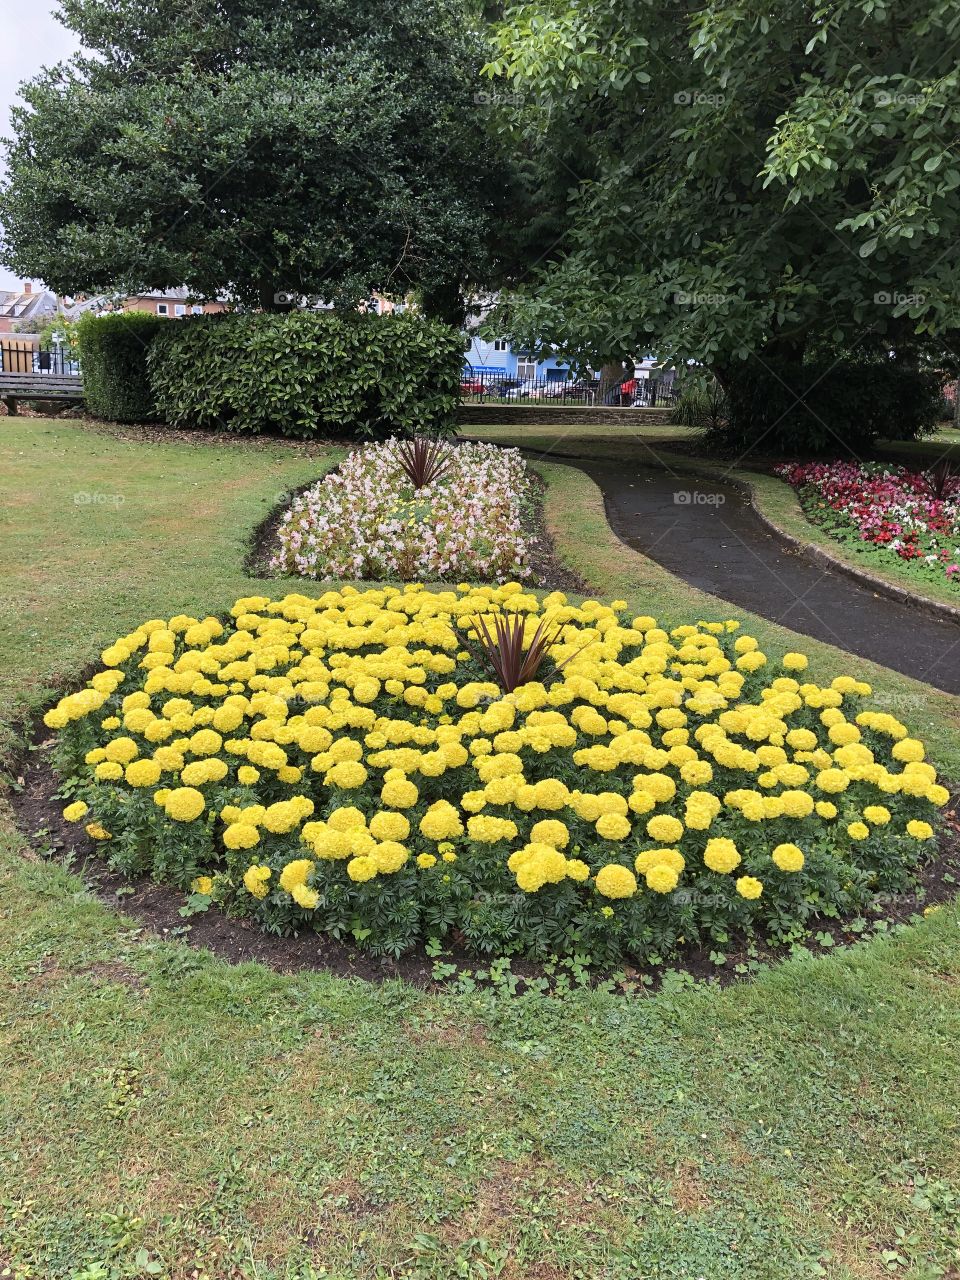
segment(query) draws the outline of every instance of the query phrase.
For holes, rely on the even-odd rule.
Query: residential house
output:
[[[0,291],[0,335],[7,335],[25,332],[27,327],[34,324],[38,325],[58,312],[59,304],[56,295],[41,288],[35,290],[32,282],[25,282],[20,289],[12,291]]]

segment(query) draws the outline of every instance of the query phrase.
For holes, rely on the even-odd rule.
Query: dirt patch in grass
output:
[[[250,919],[228,917],[216,908],[185,918],[181,913],[186,897],[174,888],[142,878],[130,880],[110,868],[98,845],[79,827],[62,819],[63,801],[56,796],[59,784],[48,757],[54,741],[42,724],[34,736],[32,748],[15,770],[15,786],[7,797],[17,825],[29,844],[26,857],[47,857],[76,869],[98,899],[134,918],[159,937],[179,939],[234,963],[255,961],[287,974],[308,970],[322,970],[374,982],[398,977],[420,988],[440,989],[445,983],[434,978],[434,960],[420,947],[396,959],[372,956],[325,934],[309,932],[282,937],[267,934]],[[953,786],[936,856],[920,869],[914,891],[886,899],[859,920],[812,919],[804,946],[812,953],[822,953],[869,938],[877,928],[910,922],[923,912],[955,898],[960,883],[960,790]],[[667,965],[638,969],[626,964],[612,976],[615,989],[627,994],[657,991],[665,971],[684,971],[694,978],[726,985],[750,976],[763,966],[788,957],[789,949],[733,937],[725,947],[723,964],[712,961],[710,947],[689,947]],[[454,964],[458,972],[485,968],[485,962],[454,940],[443,953],[444,966]],[[511,966],[521,991],[530,981],[543,982],[544,970],[534,962],[516,959]],[[601,972],[595,980],[612,977]]]

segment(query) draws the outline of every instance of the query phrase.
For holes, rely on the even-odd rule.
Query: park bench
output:
[[[50,400],[83,401],[83,384],[81,376],[50,373],[28,373],[0,371],[0,397],[6,405],[10,415],[14,416],[18,413],[17,405],[19,400]]]

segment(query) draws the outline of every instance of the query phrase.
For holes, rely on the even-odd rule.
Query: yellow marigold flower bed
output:
[[[907,887],[932,849],[937,809],[948,797],[917,738],[897,718],[870,704],[870,687],[851,675],[821,685],[808,676],[804,655],[768,656],[732,619],[662,629],[653,617],[628,615],[622,602],[574,604],[557,591],[542,599],[515,584],[431,592],[415,586],[238,599],[228,619],[152,618],[102,652],[103,669],[44,717],[58,735],[57,767],[73,784],[65,817],[84,824],[116,867],[199,891],[277,931],[315,927],[385,954],[399,954],[424,938],[458,934],[478,951],[655,958],[741,930],[776,940],[792,937],[817,913],[853,913]],[[525,616],[528,640],[541,618],[563,630],[539,678],[505,694],[482,664],[471,620],[501,609]]]

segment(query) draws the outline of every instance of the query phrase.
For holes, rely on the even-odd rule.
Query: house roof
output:
[[[58,308],[56,296],[48,291],[33,292],[0,290],[0,317],[12,321],[21,322],[31,320],[38,320],[50,315],[56,314]]]

